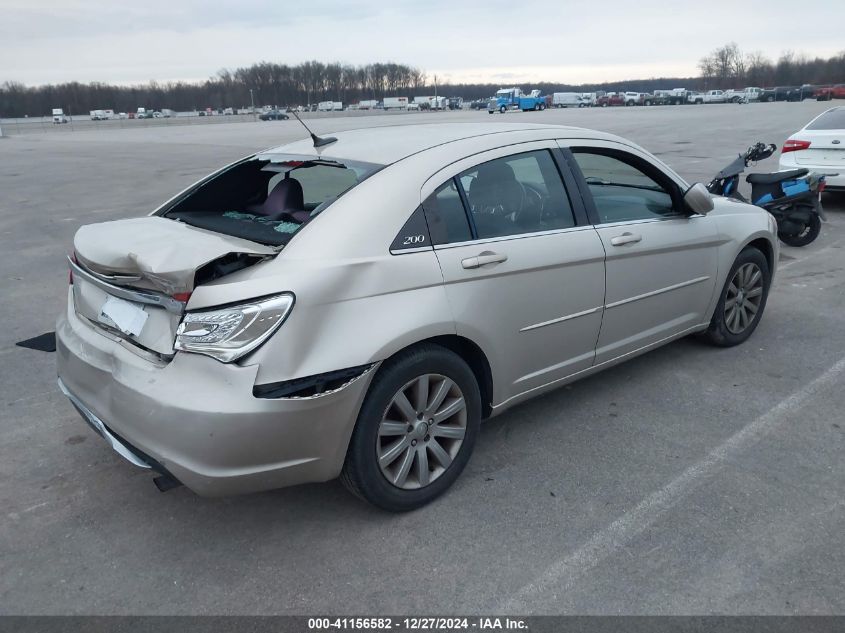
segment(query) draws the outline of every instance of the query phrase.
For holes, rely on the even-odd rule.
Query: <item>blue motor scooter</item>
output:
[[[790,246],[805,246],[814,241],[820,233],[821,221],[826,220],[819,196],[825,187],[825,174],[810,173],[808,169],[799,169],[763,174],[751,174],[745,179],[752,187],[750,202],[739,191],[739,175],[750,165],[771,156],[777,149],[777,145],[758,142],[720,171],[707,187],[711,193],[733,198],[762,207],[772,214],[777,223],[779,239]]]

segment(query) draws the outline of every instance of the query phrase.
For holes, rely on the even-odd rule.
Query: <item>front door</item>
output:
[[[596,352],[596,364],[629,354],[696,327],[708,319],[706,312],[714,292],[717,274],[717,231],[714,218],[686,213],[680,190],[664,172],[643,157],[621,149],[572,147],[573,157],[583,176],[592,205],[593,221],[606,251],[606,293],[604,315]]]

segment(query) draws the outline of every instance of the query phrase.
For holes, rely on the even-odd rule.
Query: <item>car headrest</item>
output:
[[[300,182],[294,178],[287,177],[279,182],[268,195],[261,208],[262,215],[271,216],[275,216],[285,212],[304,211],[304,196],[302,187]]]

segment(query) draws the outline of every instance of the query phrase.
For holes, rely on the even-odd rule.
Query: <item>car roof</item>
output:
[[[423,151],[464,140],[490,136],[490,147],[502,145],[502,141],[515,143],[540,136],[550,138],[584,138],[620,141],[631,146],[631,143],[613,135],[583,128],[554,125],[491,122],[493,123],[446,123],[395,125],[356,129],[333,133],[323,133],[323,137],[334,136],[338,141],[319,149],[314,149],[311,139],[304,139],[263,151],[261,154],[293,154],[303,156],[317,155],[329,159],[346,159],[388,165]]]

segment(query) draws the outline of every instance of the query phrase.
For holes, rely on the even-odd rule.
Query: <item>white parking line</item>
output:
[[[645,530],[705,480],[718,472],[728,458],[750,447],[787,419],[789,414],[819,392],[831,386],[845,370],[845,358],[842,358],[822,374],[780,402],[711,451],[706,457],[689,468],[671,482],[642,501],[634,508],[597,533],[578,549],[555,562],[539,576],[513,593],[509,599],[490,611],[497,613],[519,613],[528,611],[528,605],[539,599],[550,605],[549,599],[557,599],[567,595],[581,575],[598,565]]]
[[[785,263],[779,263],[777,268],[778,272],[799,263],[813,259],[818,256],[824,254],[833,249],[841,248],[841,241],[838,241],[825,247],[810,253],[803,257],[794,259]]]

